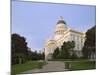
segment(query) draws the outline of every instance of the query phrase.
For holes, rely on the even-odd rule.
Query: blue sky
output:
[[[81,31],[85,31],[95,25],[96,25],[96,20],[95,22],[96,17],[95,15],[96,11],[94,10],[96,10],[95,6],[81,5],[62,4],[46,3],[42,3],[28,2],[12,1],[12,33],[16,33],[20,34],[20,35],[25,37],[28,43],[28,47],[29,47],[33,50],[42,50],[44,48],[44,44],[46,40],[47,39],[51,37],[53,35],[57,21],[59,17],[59,16],[63,16],[63,17],[67,24],[66,26],[67,26],[76,30]]]

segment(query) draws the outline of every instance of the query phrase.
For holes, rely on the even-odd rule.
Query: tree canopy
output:
[[[12,59],[12,64],[19,63],[16,61],[21,60],[22,60],[23,63],[24,61],[27,57],[28,53],[28,49],[26,39],[23,37],[17,34],[12,34],[11,37],[11,41],[12,45],[11,45]]]
[[[58,47],[54,50],[53,57],[53,58],[58,59],[69,59],[71,57],[71,53],[73,49],[75,46],[75,42],[73,41],[67,41],[69,42],[64,42],[62,46],[60,47],[62,48],[58,48]]]
[[[54,51],[53,55],[51,56],[55,59],[59,58],[59,54],[60,52],[58,46]]]
[[[86,32],[86,38],[82,52],[83,52],[83,56],[86,58],[91,58],[92,55],[96,55],[95,54],[96,49],[95,51],[96,47],[95,49],[96,43],[96,26],[95,26],[91,28]]]

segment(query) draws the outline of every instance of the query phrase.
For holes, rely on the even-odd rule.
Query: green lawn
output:
[[[42,62],[34,61],[30,61],[28,62],[27,62],[23,64],[17,64],[12,66],[11,69],[11,74],[13,75],[18,74],[25,71],[38,68],[42,68],[42,66],[46,64],[46,62]]]
[[[92,69],[96,69],[96,62],[94,61],[78,61],[74,62],[72,61],[70,62],[65,62],[65,69],[68,69],[68,64],[70,64],[71,68],[68,70],[85,70]]]
[[[89,59],[85,59],[79,58],[81,59],[52,59],[48,61],[89,61]]]

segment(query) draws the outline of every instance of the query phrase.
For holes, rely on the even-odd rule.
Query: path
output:
[[[65,65],[63,61],[48,61],[48,64],[42,67],[44,68],[40,69],[36,69],[23,72],[24,73],[28,73],[26,74],[30,73],[34,73],[45,72],[54,72],[61,71],[65,71]]]

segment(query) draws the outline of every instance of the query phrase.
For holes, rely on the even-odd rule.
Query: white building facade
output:
[[[60,48],[63,44],[63,42],[72,41],[76,42],[75,43],[75,46],[74,51],[76,52],[77,56],[81,57],[82,55],[82,49],[84,45],[85,39],[85,33],[84,32],[80,32],[73,29],[68,28],[66,23],[62,17],[61,16],[57,23],[55,28],[54,35],[52,39],[46,41],[45,46],[44,50],[45,48],[45,59],[48,60],[46,59],[51,59],[52,57],[53,51],[54,53],[55,48],[59,47]]]

